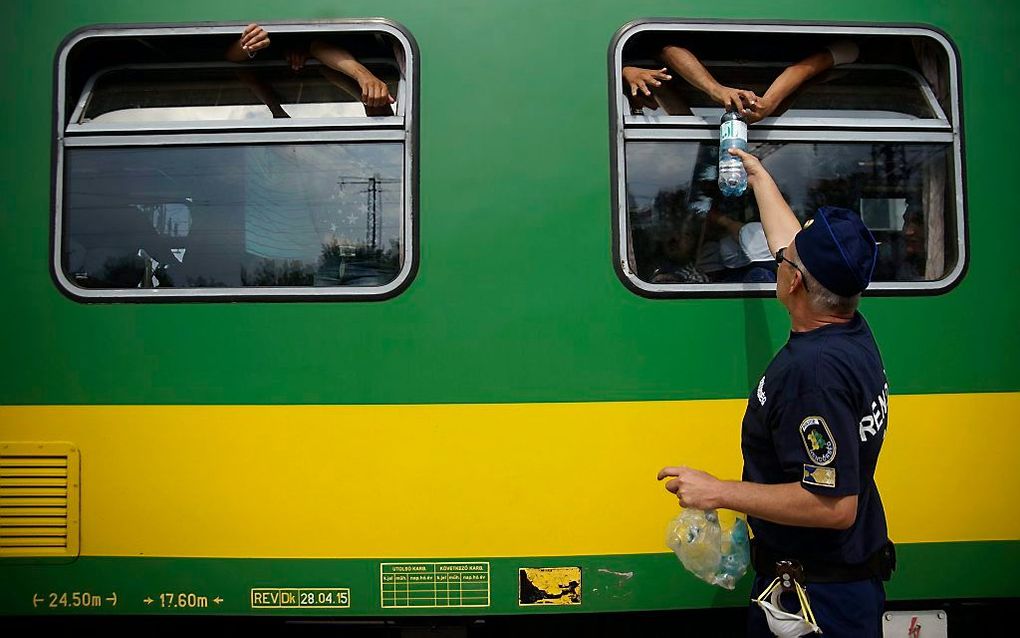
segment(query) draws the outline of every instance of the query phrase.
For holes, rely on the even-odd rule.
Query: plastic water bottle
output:
[[[736,112],[725,112],[721,119],[720,132],[719,163],[718,184],[723,195],[729,197],[742,195],[747,188],[747,174],[740,159],[728,153],[728,149],[735,148],[746,151],[747,147],[747,125],[740,114]]]
[[[733,519],[732,524],[721,521],[717,510],[706,511],[686,508],[667,526],[666,543],[677,555],[685,569],[706,582],[732,590],[747,570],[749,562],[749,537],[747,523],[730,511],[726,519]]]
[[[748,569],[750,558],[749,537],[747,524],[743,519],[737,518],[729,531],[729,546],[722,554],[717,577],[718,584],[730,589],[735,588],[736,584]]]

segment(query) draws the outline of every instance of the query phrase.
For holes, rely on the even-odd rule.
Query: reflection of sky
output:
[[[627,175],[628,197],[634,200],[641,207],[649,205],[660,190],[668,190],[678,188],[689,189],[697,157],[697,143],[666,143],[628,143],[627,148]]]
[[[763,164],[773,176],[790,206],[799,217],[803,218],[811,215],[807,210],[810,192],[819,178],[831,178],[841,176],[837,173],[826,175],[824,171],[819,171],[818,146],[799,144],[793,145],[771,144],[765,145],[751,144],[749,150],[765,156],[766,149],[761,148],[767,146],[770,153],[765,157]],[[836,154],[841,155],[847,152],[870,150],[870,144],[847,148],[843,145]],[[827,147],[829,156],[833,155],[833,147]]]
[[[335,241],[352,246],[368,245],[369,178],[379,177],[377,209],[377,248],[388,249],[391,241],[400,238],[400,183],[402,159],[400,144],[351,145],[277,145],[246,148],[245,242],[248,253],[272,259],[297,259],[312,263],[318,258],[323,244]]]

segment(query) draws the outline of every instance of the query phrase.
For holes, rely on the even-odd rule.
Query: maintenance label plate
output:
[[[490,603],[490,564],[486,562],[459,562],[417,563],[380,563],[380,574],[381,608],[489,607]]]
[[[331,588],[251,588],[251,609],[342,609],[350,607],[350,589],[337,587]]]

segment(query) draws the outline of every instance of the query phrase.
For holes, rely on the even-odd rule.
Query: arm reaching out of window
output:
[[[365,67],[361,64],[346,50],[320,40],[316,40],[311,43],[310,52],[314,57],[327,66],[340,72],[358,82],[361,90],[361,100],[364,105],[369,108],[387,107],[396,101],[389,93],[388,87]]]
[[[695,55],[685,48],[673,45],[668,45],[662,49],[662,57],[669,67],[675,70],[691,84],[709,96],[712,100],[721,105],[728,111],[735,111],[746,114],[752,113],[752,109],[760,99],[754,92],[750,91],[723,86],[716,80]]]
[[[761,221],[771,254],[775,255],[778,250],[791,244],[795,236],[801,229],[800,223],[783,197],[773,179],[756,157],[738,149],[731,148],[728,152],[740,158],[748,175],[748,183],[752,188],[759,208]]]
[[[787,67],[773,82],[764,95],[753,106],[746,118],[748,123],[753,123],[773,114],[780,104],[801,87],[805,82],[837,65],[852,62],[858,57],[859,49],[852,41],[841,41],[829,46],[828,48]]]
[[[259,25],[252,23],[247,26],[242,33],[241,37],[228,48],[225,54],[226,59],[233,62],[244,62],[255,57],[256,52],[269,46],[270,40],[268,33]]]
[[[667,81],[673,78],[666,73],[666,67],[657,70],[645,69],[637,67],[625,66],[622,71],[623,78],[630,91],[629,95],[633,97],[637,96],[639,89],[644,96],[651,96],[651,91],[647,86],[657,87],[661,86],[662,81]]]
[[[229,47],[225,55],[226,59],[233,62],[246,62],[255,57],[256,52],[269,46],[270,40],[268,33],[259,25],[252,23],[245,28],[240,38]],[[250,69],[239,69],[237,73],[238,78],[269,108],[274,118],[289,118],[289,114],[282,108],[280,98],[272,87],[260,76]]]

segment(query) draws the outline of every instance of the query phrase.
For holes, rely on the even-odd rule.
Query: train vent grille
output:
[[[0,442],[0,556],[43,557],[76,557],[79,551],[79,502],[80,490],[78,449],[67,443],[46,443]]]

